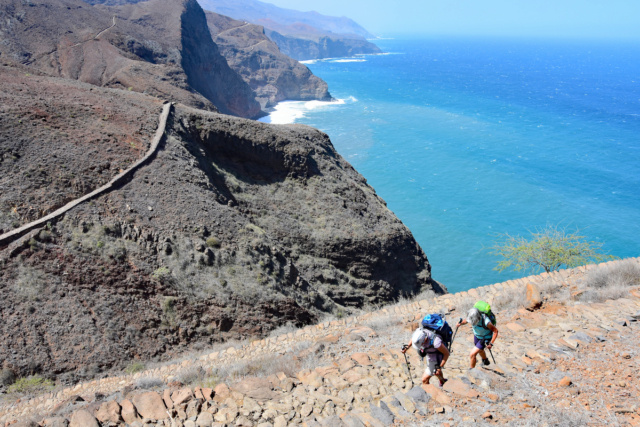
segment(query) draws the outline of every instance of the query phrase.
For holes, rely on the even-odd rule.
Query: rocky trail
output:
[[[211,352],[134,374],[93,381],[28,400],[6,401],[0,408],[0,420],[4,425],[81,426],[155,425],[160,426],[284,426],[289,425],[330,426],[445,425],[498,424],[521,425],[640,425],[638,376],[640,333],[640,288],[631,288],[626,297],[589,304],[579,301],[580,287],[589,272],[599,268],[612,268],[622,262],[640,264],[640,258],[544,274],[380,309],[366,314],[326,322],[265,339],[228,346],[220,351]],[[423,368],[414,350],[409,351],[413,385],[400,349],[424,313],[445,312],[453,325],[477,299],[484,299],[496,307],[504,307],[497,313],[500,335],[492,352],[497,363],[468,371],[468,353],[473,344],[469,326],[460,327],[444,374],[449,381],[440,389],[434,377],[431,385],[419,386]],[[563,289],[572,295],[568,300],[554,299],[552,289]],[[199,371],[209,375],[190,382],[185,379]]]

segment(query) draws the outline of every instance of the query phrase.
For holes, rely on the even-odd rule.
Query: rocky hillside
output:
[[[238,344],[204,352],[180,362],[150,368],[137,373],[93,381],[28,400],[7,401],[0,409],[0,421],[21,420],[17,426],[58,426],[70,421],[69,427],[109,425],[204,426],[230,425],[249,426],[321,426],[462,425],[567,426],[636,425],[640,424],[639,390],[636,379],[639,367],[638,350],[640,343],[640,259],[630,259],[510,281],[455,294],[408,302],[377,311],[294,330],[270,338]],[[413,349],[407,354],[410,368],[399,350],[425,312],[446,312],[450,322],[455,322],[479,298],[489,301],[497,312],[500,335],[492,352],[490,365],[468,370],[468,352],[473,343],[468,325],[458,330],[444,371],[448,381],[442,389],[434,385],[420,385],[421,363]]]
[[[232,69],[238,73],[255,92],[258,100],[263,108],[270,107],[283,100],[331,100],[327,84],[319,78],[313,75],[309,69],[297,61],[282,53],[276,44],[266,36],[263,27],[237,20],[211,12],[206,12],[207,20],[214,42],[218,45],[222,54],[226,59]]]
[[[280,8],[270,4],[252,0],[235,1],[221,0],[198,0],[204,9],[239,20],[253,23],[264,27],[267,36],[277,44],[281,52],[297,60],[317,59],[350,56],[358,54],[368,54],[381,53],[380,49],[374,44],[368,41],[365,37],[373,37],[363,28],[348,18],[329,17],[313,12],[301,12]]]
[[[318,35],[305,37],[301,37],[290,35],[284,35],[268,28],[266,31],[267,36],[277,44],[281,52],[299,61],[329,58],[350,57],[362,54],[382,53],[380,49],[373,49],[370,47],[371,43],[363,39],[358,39],[338,37],[329,35]]]
[[[308,325],[328,313],[344,315],[354,309],[393,301],[401,295],[430,290],[445,291],[431,280],[429,262],[409,231],[387,208],[371,187],[334,149],[326,134],[304,126],[273,126],[177,105],[171,110],[162,141],[148,163],[103,194],[72,209],[0,250],[0,296],[5,302],[0,309],[0,363],[21,374],[40,373],[66,381],[92,377],[106,370],[123,367],[135,360],[161,360],[201,346],[230,339],[262,335],[282,324]],[[34,75],[12,67],[1,67],[3,84],[0,141],[1,227],[5,233],[44,215],[112,179],[145,153],[162,109],[158,99],[129,91],[100,88],[72,80]]]
[[[4,42],[0,45],[0,59],[5,63],[25,65],[37,72],[78,80],[98,86],[132,90],[197,107],[245,117],[256,117],[263,114],[251,88],[229,67],[211,38],[203,11],[195,0],[152,0],[115,7],[93,6],[79,0],[53,0],[24,2],[20,0],[8,0],[0,3],[0,33]]]

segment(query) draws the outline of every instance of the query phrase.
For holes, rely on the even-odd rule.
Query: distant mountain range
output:
[[[198,0],[203,9],[240,20],[263,26],[268,37],[275,42],[283,53],[297,60],[318,59],[330,57],[338,57],[351,56],[358,54],[366,54],[381,53],[381,49],[366,39],[375,37],[365,29],[349,18],[325,16],[316,12],[302,12],[278,7],[274,5],[254,0]]]

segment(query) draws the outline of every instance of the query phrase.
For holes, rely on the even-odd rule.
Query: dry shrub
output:
[[[296,332],[298,329],[293,323],[289,322],[285,323],[287,324],[282,325],[275,329],[269,334],[269,338],[277,337],[283,335],[285,335],[292,332]]]
[[[363,324],[373,330],[380,335],[388,333],[390,329],[396,330],[400,326],[404,324],[402,316],[393,314],[376,316],[375,316],[364,321]]]
[[[586,291],[578,297],[580,300],[586,302],[601,302],[610,299],[617,299],[628,296],[630,288],[636,286],[640,285],[640,267],[635,260],[624,260],[611,265],[607,265],[599,266],[589,272],[582,288]]]
[[[139,379],[135,383],[135,388],[143,390],[147,390],[156,389],[161,387],[165,385],[164,381],[160,378],[154,377],[144,377]]]
[[[179,382],[185,385],[192,385],[197,384],[201,382],[205,379],[206,375],[205,370],[200,367],[192,367],[181,370],[177,373],[176,378]]]
[[[501,292],[496,295],[493,300],[492,307],[492,311],[497,312],[504,311],[508,309],[516,309],[524,305],[526,301],[526,291],[523,289],[519,289],[517,290],[510,290]]]

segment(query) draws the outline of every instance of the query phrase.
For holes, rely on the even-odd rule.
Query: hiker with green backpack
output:
[[[489,365],[490,362],[486,355],[485,348],[490,351],[498,336],[498,330],[496,326],[497,322],[495,316],[492,312],[489,304],[483,301],[479,301],[469,310],[466,320],[461,319],[457,325],[457,327],[468,323],[472,325],[474,336],[474,343],[475,345],[470,354],[470,369],[475,368],[478,353],[481,357],[484,365]]]

